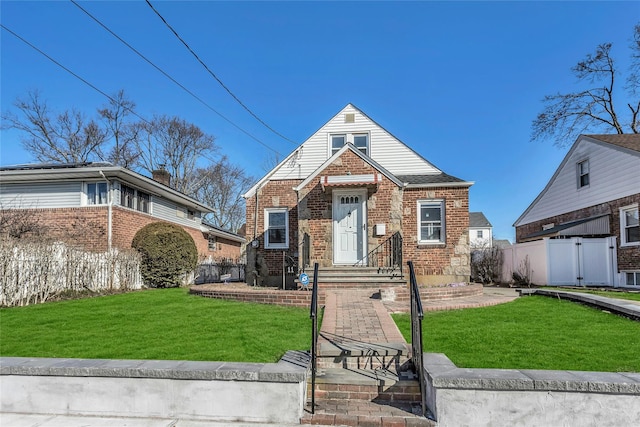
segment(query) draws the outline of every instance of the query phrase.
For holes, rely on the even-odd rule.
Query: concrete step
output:
[[[356,287],[376,288],[394,286],[406,286],[406,277],[400,277],[400,270],[391,271],[381,270],[375,267],[350,267],[326,267],[318,269],[318,283],[319,287],[333,289]],[[310,282],[313,283],[313,276],[311,273]]]
[[[370,369],[381,369],[381,368],[398,372],[400,368],[408,359],[409,350],[406,343],[402,342],[394,343],[372,343],[353,340],[340,340],[338,336],[335,340],[329,340],[325,338],[320,339],[318,345],[318,366],[323,368]]]

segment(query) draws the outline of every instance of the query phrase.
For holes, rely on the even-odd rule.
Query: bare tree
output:
[[[127,120],[130,116],[135,114],[135,103],[127,98],[123,90],[120,90],[117,94],[112,97],[107,105],[97,111],[102,118],[112,143],[106,153],[101,153],[101,158],[115,165],[130,168],[134,167],[139,156],[136,146],[140,132],[140,123]]]
[[[22,143],[25,149],[39,161],[44,162],[71,163],[91,161],[99,157],[100,149],[106,140],[107,134],[94,120],[89,120],[79,111],[72,109],[57,114],[50,110],[46,102],[42,100],[38,91],[30,91],[25,99],[17,99],[14,105],[21,112],[21,117],[11,113],[3,114],[3,119],[9,128],[13,128],[23,132]]]
[[[177,117],[157,116],[150,121],[142,124],[142,134],[137,143],[137,149],[140,156],[138,160],[140,167],[150,173],[162,166],[171,174],[171,187],[186,194],[194,193],[196,186],[194,171],[196,171],[197,163],[201,158],[206,158],[215,153],[218,149],[214,142],[214,137],[205,133],[197,126]]]
[[[625,110],[629,115],[622,115],[618,109],[621,104],[617,97],[622,96],[618,90],[616,84],[619,71],[611,54],[612,43],[598,45],[594,54],[588,54],[586,58],[573,67],[572,71],[579,81],[588,83],[591,87],[570,93],[544,96],[544,108],[532,123],[532,141],[553,136],[556,140],[555,144],[561,147],[572,143],[580,133],[592,132],[638,133],[640,129],[639,113],[640,109],[640,99],[627,102]],[[630,97],[637,95],[640,61],[640,23],[634,27],[634,35],[631,50],[632,69],[626,79],[626,88]]]
[[[242,168],[230,164],[227,157],[223,156],[220,161],[206,168],[198,169],[197,176],[198,176],[196,189],[193,194],[195,198],[212,207],[214,211],[207,219],[214,225],[236,233],[245,220],[244,201],[242,197],[243,191],[253,182],[254,178],[246,175]]]

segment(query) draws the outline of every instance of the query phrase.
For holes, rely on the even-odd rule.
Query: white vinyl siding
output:
[[[36,209],[78,207],[82,205],[83,189],[83,182],[65,182],[63,183],[40,183],[18,184],[4,184],[0,185],[0,202],[3,209]]]
[[[281,165],[269,179],[273,180],[294,179],[304,179],[311,174],[328,159],[331,153],[331,145],[330,135],[369,134],[368,153],[374,161],[392,173],[400,175],[421,174],[437,174],[441,172],[402,142],[398,140],[354,107],[349,105],[304,142],[302,146]],[[345,122],[345,114],[354,114],[354,120],[351,124]]]
[[[524,215],[516,222],[516,226],[522,225],[607,202],[640,193],[640,156],[607,145],[603,145],[583,139],[563,162],[547,187]],[[578,189],[576,185],[576,166],[578,162],[589,158],[589,186]]]
[[[196,212],[194,219],[188,219],[187,214],[187,208],[183,206],[180,206],[168,200],[160,198],[156,196],[151,196],[151,202],[153,205],[153,210],[152,215],[157,218],[178,224],[194,228],[199,226],[201,223],[200,212]]]

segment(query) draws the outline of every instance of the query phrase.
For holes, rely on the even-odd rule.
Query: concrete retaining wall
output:
[[[640,373],[614,373],[563,371],[480,369],[459,369],[443,354],[424,354],[424,362],[427,385],[427,406],[440,427],[469,425],[478,426],[508,425],[513,426],[637,426],[640,419]]]
[[[279,423],[298,423],[303,414],[305,400],[308,354],[289,351],[281,361],[271,364],[212,362],[68,359],[24,358],[0,357],[0,412],[40,414],[174,418],[197,420]]]

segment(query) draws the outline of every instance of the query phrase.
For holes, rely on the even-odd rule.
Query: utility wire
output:
[[[279,152],[245,130],[222,114],[215,109],[179,82],[133,47],[104,24],[81,6],[74,0],[69,0],[78,8],[126,46],[147,62],[149,64],[182,89],[220,117],[257,142],[280,156],[283,156]]]
[[[70,74],[108,99],[115,104],[117,101],[112,97],[88,81],[60,63],[43,51],[16,33],[0,22],[0,27],[48,59],[55,64]],[[131,108],[126,107],[122,107],[147,124],[151,126],[151,122],[139,115],[136,111]],[[218,162],[217,162],[204,153],[203,156],[214,164],[219,164],[223,169],[228,167]]]
[[[176,37],[206,70],[228,93],[236,101],[252,116],[269,130],[283,139],[297,146],[299,144],[283,135],[274,129],[259,117],[240,100],[222,81],[200,58],[194,50],[189,45],[166,20],[154,7],[149,0],[145,0],[148,5],[169,29]]]

